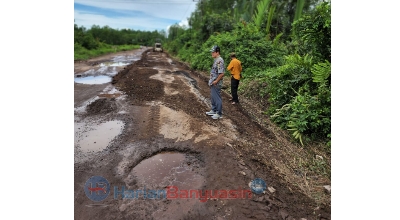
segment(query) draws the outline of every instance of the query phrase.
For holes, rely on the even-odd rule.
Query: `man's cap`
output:
[[[210,52],[220,52],[220,47],[218,45],[214,45],[211,49]]]
[[[231,52],[233,53],[230,53],[230,57],[236,57],[236,56],[235,52]]]

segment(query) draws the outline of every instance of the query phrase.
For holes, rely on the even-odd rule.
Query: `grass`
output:
[[[78,44],[74,44],[74,61],[79,60],[85,60],[102,55],[122,51],[126,51],[135,49],[139,49],[141,47],[138,45],[113,45],[101,44],[100,47],[94,50],[89,50],[85,48]]]

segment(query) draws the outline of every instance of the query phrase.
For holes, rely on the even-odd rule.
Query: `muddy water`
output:
[[[199,168],[195,165],[190,163],[186,159],[186,155],[182,153],[172,152],[164,152],[144,160],[137,165],[131,172],[137,179],[140,187],[146,186],[146,188],[150,188],[154,187],[158,189],[164,188],[168,186],[172,186],[179,191],[180,190],[200,190],[205,181],[205,178],[197,172]],[[188,198],[184,199],[170,200],[170,204],[162,210],[155,211],[152,215],[155,219],[176,219],[177,216],[182,217],[189,211],[200,205],[199,198]]]
[[[145,183],[152,184],[156,184],[162,181],[165,177],[169,176],[174,169],[179,168],[183,168],[182,166],[186,155],[179,153],[168,153],[164,153],[158,154],[139,163],[132,171],[134,176],[140,179]]]
[[[102,63],[98,66],[102,67],[107,66],[125,66],[130,64],[131,63],[123,62],[115,62],[117,63],[113,62],[104,62],[106,63]]]
[[[94,76],[80,77],[75,77],[74,80],[76,83],[89,84],[102,84],[111,82],[112,78],[108,76],[102,75],[98,76]]]
[[[199,167],[190,163],[186,158],[185,154],[172,152],[165,152],[156,155],[143,161],[136,166],[131,172],[138,180],[139,184],[148,184],[152,186],[156,186],[160,188],[164,188],[167,186],[175,186],[181,189],[199,189],[203,185],[204,181],[204,177],[197,172]]]
[[[96,125],[89,126],[83,129],[83,123],[75,123],[75,144],[78,145],[83,152],[98,151],[105,149],[114,138],[119,134],[120,134],[124,126],[124,122],[116,120],[118,121],[110,121]]]
[[[115,76],[118,72],[120,70],[132,63],[140,59],[141,53],[131,56],[120,56],[114,57],[112,61],[100,63],[94,66],[90,69],[86,71],[81,71],[75,72],[75,76],[74,81],[77,83],[94,85],[95,84],[102,84],[109,83],[113,80],[111,77]]]
[[[133,55],[123,56],[117,56],[113,58],[113,61],[116,63],[128,63],[126,62],[130,63],[135,61],[140,60],[141,54],[142,54],[141,52]]]
[[[144,186],[148,186],[160,188],[164,188],[167,186],[175,186],[181,189],[199,189],[204,182],[204,177],[197,173],[199,166],[192,163],[187,160],[187,156],[185,154],[176,152],[163,152],[142,161],[132,169],[130,175],[135,177],[138,181],[139,185]]]

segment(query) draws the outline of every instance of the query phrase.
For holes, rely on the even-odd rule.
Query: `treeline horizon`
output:
[[[106,25],[102,27],[98,25],[93,25],[88,29],[83,26],[78,27],[78,25],[74,23],[74,43],[79,44],[87,49],[96,49],[99,45],[101,43],[112,45],[138,45],[149,46],[153,45],[156,39],[166,40],[165,39],[166,32],[164,30],[158,31],[144,31],[128,29],[114,29]]]
[[[83,26],[78,27],[78,25],[74,23],[74,60],[84,60],[101,55],[121,51],[136,49],[140,46],[150,46],[154,44],[156,40],[165,41],[165,31],[143,31],[127,29],[114,29],[108,26],[101,27],[98,25],[93,25],[89,30]]]

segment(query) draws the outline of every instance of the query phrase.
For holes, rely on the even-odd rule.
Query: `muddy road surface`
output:
[[[229,103],[229,95],[223,93],[223,118],[215,121],[204,113],[210,110],[210,95],[206,74],[193,71],[185,65],[169,57],[167,53],[152,52],[151,48],[143,48],[137,50],[112,54],[81,62],[75,62],[74,81],[74,136],[74,211],[75,219],[295,219],[330,219],[330,210],[319,207],[309,198],[290,186],[277,174],[272,167],[260,162],[259,155],[264,155],[275,138],[272,133],[256,125],[241,106],[234,106]],[[240,149],[251,149],[246,151]]]

